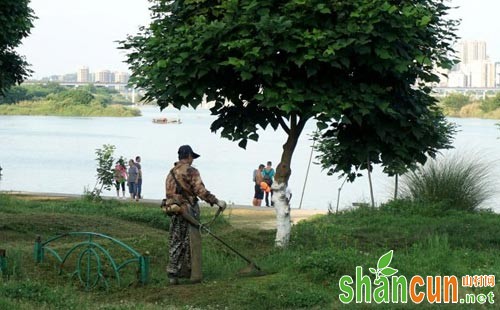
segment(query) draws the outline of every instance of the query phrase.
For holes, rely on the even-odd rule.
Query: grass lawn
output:
[[[8,268],[0,278],[0,309],[279,309],[336,309],[346,306],[339,301],[339,279],[346,274],[354,278],[356,266],[362,266],[364,271],[374,282],[375,276],[368,271],[370,267],[376,267],[378,259],[390,250],[394,251],[390,266],[409,279],[415,275],[432,276],[496,275],[496,286],[483,288],[460,288],[458,297],[463,298],[466,293],[500,295],[500,215],[488,212],[469,213],[461,212],[434,213],[428,211],[424,206],[403,202],[394,202],[375,210],[364,208],[335,215],[317,216],[294,226],[290,246],[286,251],[273,248],[274,230],[235,227],[227,217],[220,218],[210,229],[229,244],[254,260],[267,274],[259,277],[239,276],[237,272],[247,264],[208,235],[204,235],[203,256],[204,281],[200,284],[168,286],[165,271],[167,260],[168,218],[161,215],[159,206],[113,201],[95,203],[83,200],[70,200],[28,199],[0,194],[0,249],[6,249]],[[121,240],[141,253],[149,252],[151,261],[150,282],[147,286],[136,285],[134,268],[124,270],[122,286],[111,285],[108,290],[100,288],[86,292],[77,280],[65,274],[59,275],[49,254],[45,253],[46,261],[36,265],[33,256],[34,239],[39,235],[45,240],[58,234],[73,231],[89,231],[102,233]],[[417,306],[410,301],[405,305],[377,304],[372,300],[371,304],[352,302],[348,307],[363,309],[431,308],[426,301]],[[69,249],[78,241],[70,239],[57,241],[59,249]],[[481,305],[451,305],[441,304],[445,308],[473,309]],[[203,222],[212,217],[214,209],[203,209]],[[481,306],[495,308],[495,304]]]

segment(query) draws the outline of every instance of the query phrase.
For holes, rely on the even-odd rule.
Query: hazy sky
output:
[[[149,2],[145,0],[31,0],[30,6],[38,18],[35,22],[30,36],[24,40],[19,52],[25,55],[28,62],[32,64],[33,77],[38,78],[55,74],[60,74],[76,72],[78,68],[85,65],[92,71],[103,69],[122,71],[127,71],[127,65],[123,63],[125,57],[123,51],[117,50],[118,44],[113,41],[126,39],[127,34],[136,34],[139,26],[148,24],[149,18]]]
[[[77,68],[86,65],[93,71],[104,69],[126,71],[127,67],[123,62],[125,58],[124,53],[115,48],[119,45],[113,41],[124,39],[127,34],[135,34],[140,25],[145,25],[149,22],[148,0],[31,0],[31,6],[38,18],[30,36],[24,40],[19,52],[25,56],[35,72],[33,77],[38,78],[55,74],[60,74],[76,72]],[[461,6],[453,11],[451,17],[463,19],[458,34],[464,39],[486,40],[488,49],[488,53],[493,60],[500,60],[500,41],[497,35],[498,12],[500,11],[500,0],[451,0],[451,6]]]

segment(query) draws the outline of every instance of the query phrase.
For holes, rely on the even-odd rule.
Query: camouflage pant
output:
[[[201,243],[197,242],[193,243],[192,240],[194,232],[194,238],[199,238],[199,233],[180,215],[175,215],[171,217],[169,243],[169,261],[167,267],[167,273],[171,276],[175,277],[188,278],[191,276],[192,266],[192,259],[193,253],[196,261],[201,253]],[[190,208],[192,216],[199,220],[199,208],[197,204],[194,207]],[[193,244],[197,247],[193,249]],[[196,265],[201,265],[201,261],[200,263]]]

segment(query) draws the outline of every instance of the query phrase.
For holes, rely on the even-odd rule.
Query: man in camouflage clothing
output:
[[[166,204],[177,204],[193,217],[199,221],[200,217],[200,209],[198,205],[198,197],[212,205],[216,205],[225,210],[226,204],[224,201],[218,199],[205,188],[197,169],[191,166],[194,159],[200,157],[192,149],[189,145],[182,145],[178,151],[179,161],[174,166],[166,178]],[[170,284],[178,284],[178,278],[185,278],[189,277],[192,283],[196,283],[201,282],[202,278],[201,261],[201,235],[199,229],[191,224],[180,214],[171,215],[169,243],[169,261],[167,269]]]

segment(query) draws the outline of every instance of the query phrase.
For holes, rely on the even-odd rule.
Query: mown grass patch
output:
[[[368,268],[376,265],[379,257],[391,249],[395,251],[391,265],[408,278],[414,275],[494,275],[500,280],[500,259],[500,215],[488,212],[469,213],[456,211],[438,214],[425,212],[423,205],[415,206],[409,201],[395,201],[378,209],[364,208],[319,217],[294,225],[290,248],[283,250],[273,248],[274,231],[233,227],[224,217],[219,218],[211,230],[243,254],[255,261],[267,274],[259,277],[241,277],[237,272],[247,264],[207,234],[203,238],[204,283],[197,285],[168,286],[165,271],[168,247],[167,239],[168,219],[163,216],[157,206],[111,201],[96,203],[81,200],[59,201],[30,201],[0,194],[1,237],[8,231],[8,238],[0,238],[0,248],[6,248],[10,269],[0,280],[0,307],[15,305],[14,309],[137,309],[311,309],[340,309],[338,280],[344,275],[354,276],[356,266],[362,266],[369,277]],[[33,236],[42,232],[45,237],[56,233],[55,226],[59,230],[93,230],[106,233],[118,238],[142,253],[148,250],[151,258],[151,282],[143,287],[131,282],[121,287],[86,292],[67,276],[58,275],[53,265],[48,262],[37,266],[33,260]],[[215,210],[202,208],[203,221],[208,221]],[[461,297],[466,292],[488,292],[487,288],[469,289],[460,290]],[[407,304],[405,308],[429,308],[429,303],[418,305]],[[381,308],[376,305],[359,304],[350,308]],[[400,309],[401,305],[382,305],[386,309]],[[500,291],[498,285],[489,289],[498,295]],[[63,241],[60,248],[68,248],[72,243]],[[472,305],[462,305],[457,308],[470,309]]]

